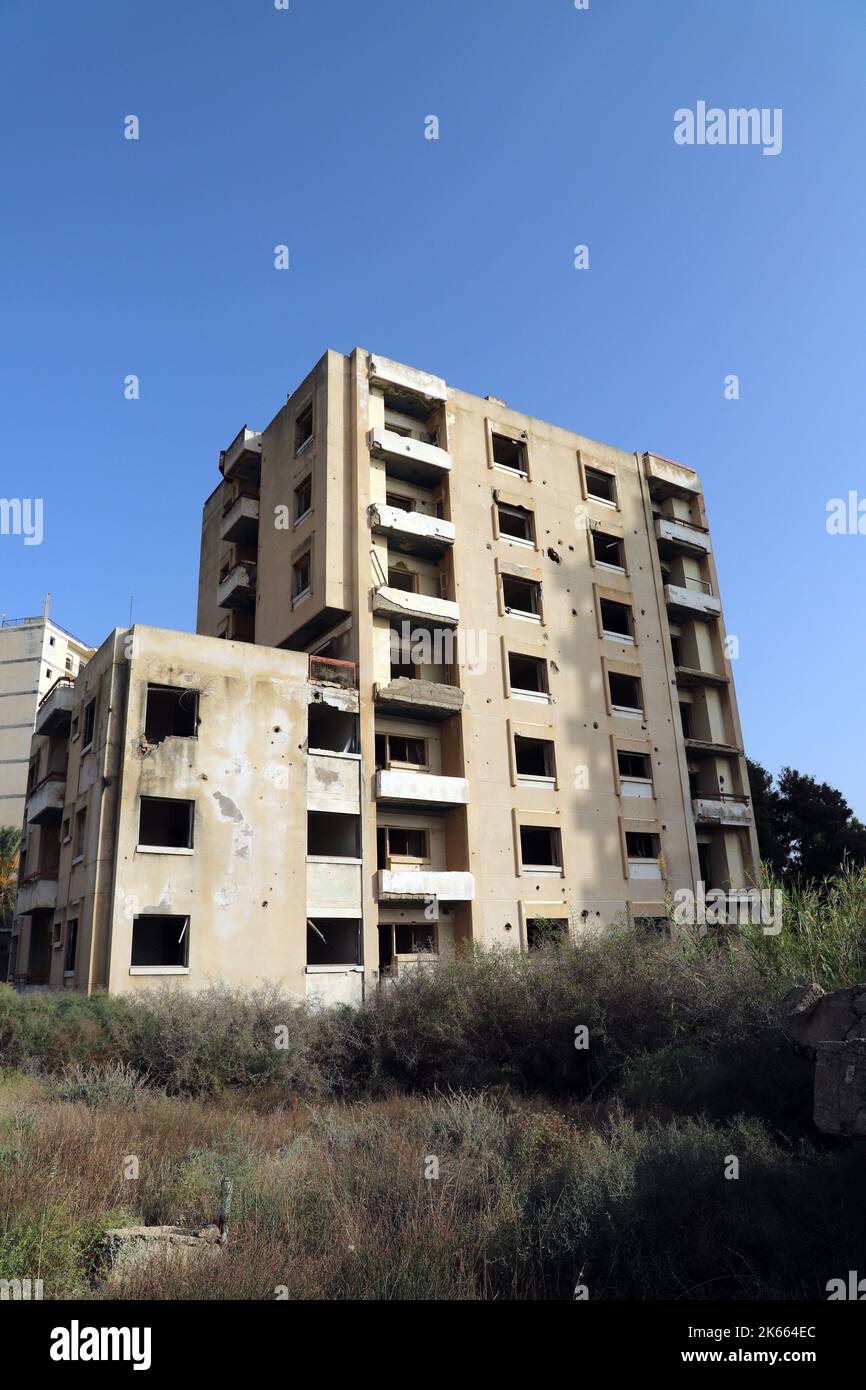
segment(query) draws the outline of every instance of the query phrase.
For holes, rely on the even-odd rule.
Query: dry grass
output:
[[[229,1174],[236,1185],[229,1242],[218,1261],[201,1268],[156,1264],[126,1276],[119,1293],[130,1299],[413,1299],[570,1298],[578,1281],[588,1284],[592,1297],[819,1297],[826,1280],[856,1265],[857,1234],[866,1213],[859,1174],[848,1153],[800,1152],[776,1142],[756,1120],[717,1127],[705,1121],[634,1120],[620,1111],[552,1107],[511,1094],[399,1097],[360,1104],[283,1102],[262,1093],[205,1101],[143,1092],[134,1102],[58,1100],[52,1083],[6,1072],[0,1090],[0,1278],[43,1278],[47,1298],[118,1296],[93,1273],[101,1230],[116,1224],[203,1224],[214,1219],[220,1178]],[[733,1152],[742,1162],[739,1182],[724,1179],[724,1159]],[[132,1155],[140,1162],[137,1181],[123,1176]],[[431,1157],[438,1161],[438,1178],[428,1178]]]

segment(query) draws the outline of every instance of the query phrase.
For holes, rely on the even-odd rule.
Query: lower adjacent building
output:
[[[653,453],[628,453],[448,386],[435,376],[356,348],[350,356],[327,352],[264,431],[243,428],[220,457],[221,482],[204,507],[197,636],[137,626],[111,635],[74,682],[51,689],[36,713],[13,971],[21,987],[134,990],[172,978],[183,985],[279,983],[297,996],[319,1002],[358,1002],[366,990],[468,942],[526,950],[553,933],[575,934],[622,919],[657,926],[679,889],[743,891],[757,882],[758,856],[728,640],[701,483],[695,472]]]

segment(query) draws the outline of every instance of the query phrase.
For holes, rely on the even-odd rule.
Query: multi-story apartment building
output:
[[[312,660],[307,655],[137,626],[110,635],[75,682],[56,684],[40,705],[33,745],[33,760],[65,767],[63,778],[35,782],[27,798],[12,977],[21,986],[129,991],[168,977],[182,977],[198,988],[219,980],[236,986],[281,980],[303,996],[353,1000],[363,992],[357,909],[361,863],[329,862],[329,844],[308,843],[308,808],[327,807],[324,820],[360,812],[360,758],[355,749],[358,700],[353,668]],[[307,737],[322,751],[307,752]]]
[[[47,600],[41,616],[16,619],[0,618],[0,826],[20,826],[22,821],[32,738],[38,704],[54,682],[61,678],[75,677],[92,653],[92,649],[50,619]]]
[[[350,859],[360,854],[364,868],[357,908],[367,965],[394,972],[421,945],[440,950],[459,939],[527,946],[554,922],[576,929],[616,917],[661,918],[675,889],[697,883],[733,890],[755,883],[758,858],[732,673],[702,489],[695,472],[653,454],[629,454],[448,386],[439,378],[356,348],[349,357],[329,351],[263,432],[244,428],[221,456],[222,481],[204,507],[198,619],[199,632],[353,662],[359,671],[362,808],[338,824]]]
[[[439,378],[357,349],[348,357],[329,351],[264,431],[244,428],[221,456],[221,482],[204,506],[197,637],[140,627],[112,634],[72,687],[60,687],[40,706],[33,757],[68,759],[65,783],[47,811],[33,787],[19,905],[18,978],[66,987],[133,989],[171,975],[196,988],[218,978],[242,985],[275,979],[301,998],[356,1001],[367,987],[467,941],[527,949],[548,933],[667,916],[672,893],[699,883],[733,892],[754,884],[758,860],[734,689],[702,491],[695,472],[655,455],[626,453],[453,388]]]

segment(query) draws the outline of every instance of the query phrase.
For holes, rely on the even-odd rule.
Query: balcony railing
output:
[[[226,450],[222,451],[220,458],[220,469],[226,479],[233,479],[241,481],[259,481],[261,469],[262,440],[261,434],[244,426]]]
[[[65,799],[66,771],[56,771],[49,774],[27,791],[27,819],[29,824],[40,824],[61,819]]]
[[[63,736],[69,734],[74,697],[75,679],[68,676],[63,676],[57,679],[38,704],[34,731],[39,735]]]
[[[257,577],[257,566],[251,562],[240,562],[223,570],[220,575],[217,599],[218,606],[226,608],[252,608],[255,603],[255,597]]]
[[[250,491],[242,491],[226,503],[222,511],[221,540],[232,543],[251,543],[258,533],[260,506],[258,495]]]

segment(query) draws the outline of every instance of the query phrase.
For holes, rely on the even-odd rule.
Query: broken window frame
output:
[[[529,479],[529,453],[526,439],[519,439],[495,429],[491,428],[490,435],[490,445],[492,466],[514,476]],[[506,452],[515,450],[520,461],[520,467],[503,461],[497,457],[497,448],[502,452],[501,445],[509,446]]]
[[[190,854],[194,851],[195,831],[195,803],[194,799],[148,796],[142,795],[139,800],[139,820],[137,852],[186,853]],[[142,838],[142,822],[149,809],[157,804],[172,808],[184,808],[187,822],[184,837],[186,843],[175,844],[170,841],[147,840]],[[172,819],[172,811],[168,811],[169,819]]]
[[[309,596],[312,592],[312,548],[305,551],[292,565],[292,603],[293,607]]]
[[[661,851],[660,835],[655,832],[624,830],[626,857],[629,864],[639,864],[658,863]]]
[[[636,639],[633,608],[631,604],[622,600],[611,598],[607,596],[598,596],[599,623],[603,639],[615,641],[627,645],[636,645]],[[618,610],[623,614],[626,627],[626,631],[621,631],[614,627],[608,626],[607,619],[613,618],[619,615],[610,610]]]
[[[503,611],[505,615],[535,622],[541,623],[543,619],[543,609],[542,586],[541,582],[537,580],[527,579],[521,576],[502,572],[500,576]],[[510,586],[515,584],[521,586],[523,591],[528,593],[533,604],[531,608],[519,608],[508,602],[506,586]]]
[[[553,825],[539,825],[531,823],[518,823],[518,837],[520,868],[520,875],[536,876],[549,875],[563,876],[563,852],[561,827]],[[548,843],[551,857],[549,862],[531,860],[527,861],[524,856],[524,832],[535,834],[544,834],[548,836]]]
[[[619,508],[617,479],[616,474],[594,465],[584,465],[584,481],[587,500],[617,509]],[[592,483],[602,479],[604,479],[611,496],[606,496],[604,492],[596,492],[592,490]]]
[[[632,717],[638,715],[643,718],[645,714],[643,683],[641,677],[630,673],[613,671],[608,671],[608,693],[612,715],[623,713]],[[616,701],[613,692],[613,680],[618,680],[633,682],[640,704],[623,704]]]
[[[376,768],[408,770],[419,772],[428,772],[430,765],[428,737],[382,731],[378,731],[375,736],[376,748]],[[416,761],[407,756],[401,757],[391,747],[394,742],[407,745],[418,744],[422,757]],[[384,740],[384,749],[379,742]]]
[[[298,484],[294,489],[295,513],[293,525],[298,526],[312,514],[312,473],[308,473]],[[306,498],[306,505],[302,507],[302,498]]]
[[[557,778],[556,769],[555,742],[552,738],[544,738],[518,732],[513,735],[514,770],[516,783],[522,785],[555,786]],[[520,744],[527,745],[538,745],[545,765],[544,773],[533,773],[520,770]]]
[[[65,931],[65,940],[63,948],[64,954],[64,964],[63,973],[65,978],[74,977],[76,970],[77,955],[78,949],[79,920],[77,916],[67,919]]]
[[[496,501],[498,537],[507,543],[514,544],[534,549],[536,545],[535,512],[530,508],[500,501]],[[513,520],[523,524],[524,530],[523,535],[516,535],[503,528],[503,518]]]
[[[593,560],[596,567],[622,574],[626,573],[624,541],[622,537],[616,536],[598,527],[593,527],[590,532]],[[599,539],[610,546],[616,546],[620,559],[617,563],[600,558],[595,544]]]
[[[133,916],[130,952],[130,975],[165,974],[189,974],[189,954],[190,916],[181,914],[143,913]],[[136,929],[140,923],[152,923],[156,921],[168,924],[163,928],[168,933],[178,932],[173,953],[181,958],[174,961],[136,961]]]
[[[431,839],[429,827],[411,827],[379,823],[376,832],[384,832],[385,864],[380,864],[379,868],[388,868],[391,863],[406,864],[429,864],[431,860]],[[392,850],[392,835],[396,836],[405,835],[407,846],[406,852]],[[419,836],[424,850],[419,854],[413,853],[408,849],[410,836]]]
[[[315,437],[314,428],[314,401],[312,397],[299,412],[295,420],[294,429],[294,456],[299,457],[306,449]]]
[[[96,730],[96,697],[94,696],[83,706],[83,725],[81,755],[82,755],[92,748]]]
[[[144,712],[144,739],[151,744],[161,743],[165,738],[197,738],[200,721],[199,712],[200,693],[197,689],[167,685],[157,682],[148,682],[145,689]],[[153,724],[148,728],[148,715],[152,695],[164,698],[169,691],[174,697],[175,708],[171,731],[158,738]],[[192,732],[180,733],[175,731],[178,723],[192,728]],[[182,709],[185,716],[182,721],[177,720],[177,709]]]
[[[509,695],[518,698],[531,699],[540,703],[549,703],[551,699],[549,685],[549,672],[547,659],[514,651],[507,650],[507,674]],[[512,658],[522,661],[531,662],[539,675],[539,684],[538,689],[515,685],[512,676]]]

